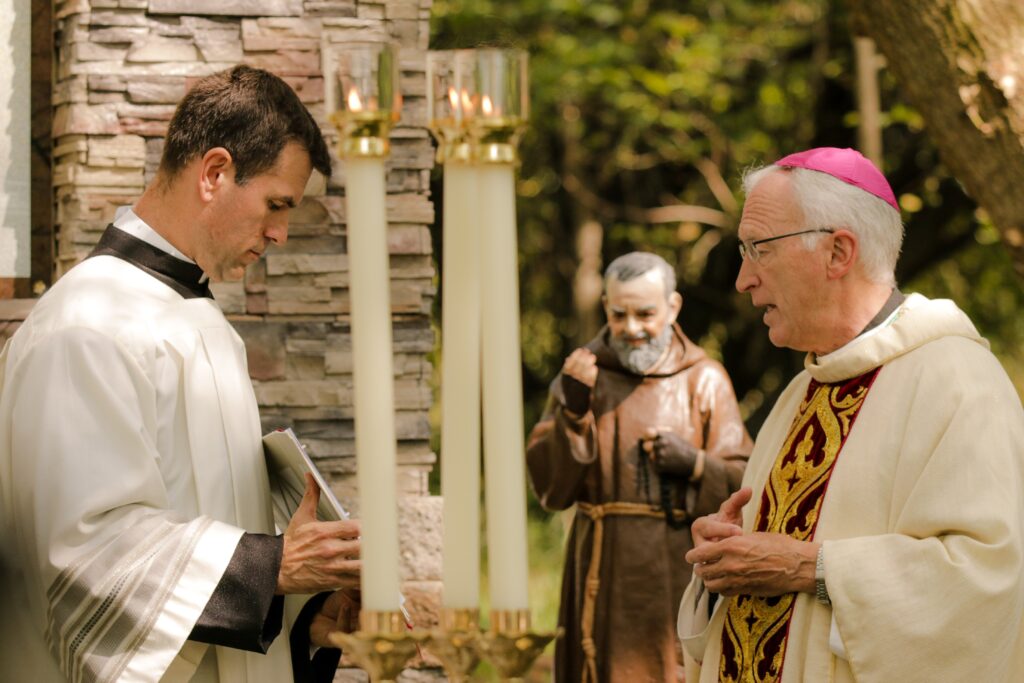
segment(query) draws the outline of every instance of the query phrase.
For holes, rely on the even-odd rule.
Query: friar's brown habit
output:
[[[691,342],[674,323],[670,352],[648,375],[638,375],[624,368],[608,343],[607,327],[586,346],[596,355],[599,369],[588,412],[578,417],[566,409],[560,376],[553,380],[547,410],[528,438],[527,461],[531,483],[541,503],[552,511],[577,506],[567,546],[559,620],[566,634],[556,645],[555,683],[673,683],[677,680],[676,611],[692,570],[683,557],[692,546],[689,520],[717,511],[721,502],[738,488],[751,441],[743,425],[731,382],[723,367]],[[705,469],[697,482],[666,475],[664,484],[638,443],[649,426],[672,431],[706,452]],[[662,507],[665,494],[675,512],[678,529],[668,525]],[[599,565],[591,568],[596,536]],[[589,578],[593,598],[585,598]]]

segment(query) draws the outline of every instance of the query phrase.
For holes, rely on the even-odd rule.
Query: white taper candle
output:
[[[482,352],[483,420],[488,552],[491,608],[497,610],[528,610],[526,508],[518,282],[518,257],[513,163],[482,163],[477,166],[479,177],[480,229],[482,242]]]
[[[349,157],[345,162],[348,262],[349,266],[355,426],[361,529],[362,587],[362,608],[374,611],[397,611],[399,607],[397,500],[396,495],[396,444],[394,422],[394,387],[389,267],[387,239],[385,164],[384,158]]]

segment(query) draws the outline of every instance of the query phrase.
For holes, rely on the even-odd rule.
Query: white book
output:
[[[301,501],[305,490],[304,474],[308,472],[312,474],[320,489],[320,497],[316,517],[321,521],[334,521],[348,519],[349,515],[337,499],[329,485],[291,429],[287,428],[273,431],[263,437],[264,449],[274,510],[274,519],[279,531],[283,532]]]
[[[279,533],[283,533],[302,499],[305,491],[305,472],[311,473],[320,488],[320,496],[316,518],[321,521],[335,521],[349,519],[350,515],[339,502],[327,482],[290,427],[273,431],[263,436],[264,451],[267,468],[275,522]],[[411,617],[405,606],[406,598],[400,594],[400,608],[408,629],[414,628]]]

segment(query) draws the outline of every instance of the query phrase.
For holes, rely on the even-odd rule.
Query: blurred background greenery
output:
[[[521,47],[530,53],[531,118],[520,145],[522,160],[518,184],[519,261],[526,430],[536,422],[543,408],[548,385],[571,350],[587,340],[602,321],[594,294],[594,275],[616,256],[635,249],[657,252],[675,265],[685,302],[680,322],[685,332],[725,365],[731,375],[751,434],[756,434],[777,394],[802,367],[802,355],[771,346],[758,312],[732,286],[739,267],[736,227],[742,202],[738,181],[744,169],[813,146],[856,147],[858,122],[852,40],[846,8],[837,0],[434,0],[431,49],[492,45]],[[1006,368],[1020,393],[1024,392],[1024,292],[997,231],[941,163],[918,113],[901,98],[901,88],[883,67],[880,73],[884,170],[901,204],[907,234],[897,274],[901,289],[955,300],[972,318]],[[544,628],[554,626],[561,561],[561,520],[541,511],[531,497],[531,587],[537,623]],[[435,171],[434,196],[440,218],[443,201],[439,171]],[[441,228],[434,226],[435,256],[441,258]]]

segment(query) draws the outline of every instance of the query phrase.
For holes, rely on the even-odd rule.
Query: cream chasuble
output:
[[[256,402],[248,376],[243,344],[212,299],[183,297],[133,265],[112,256],[96,256],[75,267],[44,296],[0,357],[0,506],[3,517],[3,563],[0,580],[0,681],[189,681],[210,646],[186,640],[228,564],[243,531],[274,534]],[[278,637],[266,656],[218,646],[215,670],[203,670],[197,680],[244,683],[292,681],[287,637]]]
[[[754,489],[753,502],[743,509],[745,531],[754,530],[770,478],[812,383],[843,383],[880,366],[830,474],[812,537],[824,545],[825,577],[833,606],[825,606],[804,592],[783,598],[791,601],[779,678],[783,683],[836,681],[842,683],[892,683],[896,681],[959,681],[1014,682],[1024,680],[1024,644],[1021,627],[1024,602],[1024,412],[1011,382],[965,315],[952,302],[911,295],[885,324],[824,358],[807,357],[806,368],[785,390],[760,431],[743,482]],[[709,616],[709,595],[696,578],[687,589],[679,611],[679,632],[688,660],[688,681],[718,682],[731,600],[719,598]],[[833,622],[843,646],[838,656],[828,641]],[[736,680],[760,681],[748,668]]]

